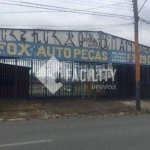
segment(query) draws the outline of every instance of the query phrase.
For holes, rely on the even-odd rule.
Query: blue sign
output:
[[[11,42],[5,42],[1,41],[0,44],[0,56],[7,57],[23,58],[38,59],[45,59],[47,60],[54,56],[59,60],[62,61],[74,61],[95,62],[110,63],[129,64],[134,64],[135,62],[135,55],[133,52],[105,50],[100,49],[88,48],[68,46],[55,45],[27,42],[15,42],[9,41]],[[146,65],[150,65],[150,54],[141,54],[140,57],[140,63]]]

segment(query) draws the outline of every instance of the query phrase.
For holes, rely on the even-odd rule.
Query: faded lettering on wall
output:
[[[121,38],[99,31],[100,32],[92,31],[60,31],[42,30],[38,30],[18,29],[0,29],[0,41],[12,41],[31,42],[37,43],[52,44],[66,46],[82,47],[89,48],[93,48],[109,50],[126,51],[130,52],[134,52],[134,43],[131,41]],[[143,53],[150,53],[150,48],[146,46],[140,45],[140,51]]]

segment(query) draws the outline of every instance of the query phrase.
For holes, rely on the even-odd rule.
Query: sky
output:
[[[104,32],[124,38],[130,40],[134,41],[134,31],[133,9],[132,0],[0,0],[0,28],[13,28],[46,29],[71,30],[103,31]],[[150,25],[143,22],[139,21],[139,42],[144,45],[150,46],[150,40],[149,36],[150,32]],[[149,17],[150,15],[150,0],[148,0],[140,12],[139,15],[140,18],[150,21]],[[105,13],[110,14],[123,15],[123,18],[117,17],[113,17],[103,16],[101,15]],[[138,4],[139,9],[140,9],[145,0],[138,0],[139,6]],[[95,14],[96,11],[96,15],[90,15]]]

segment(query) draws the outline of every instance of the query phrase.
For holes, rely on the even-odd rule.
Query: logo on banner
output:
[[[58,73],[60,68],[61,68],[61,63],[54,57],[53,57],[45,63],[36,73],[35,75],[40,82],[53,94],[54,94],[63,86],[61,82],[56,83],[58,82],[56,82],[57,76]]]

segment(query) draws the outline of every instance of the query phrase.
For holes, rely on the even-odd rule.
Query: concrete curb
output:
[[[27,119],[23,118],[16,118],[14,119],[7,119],[4,121],[11,121],[9,122],[18,121],[25,121]]]

